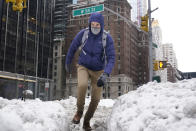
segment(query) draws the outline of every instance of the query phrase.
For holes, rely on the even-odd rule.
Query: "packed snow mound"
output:
[[[76,103],[77,99],[74,97],[69,96],[69,99],[64,99],[59,101],[57,100],[44,102],[38,99],[32,100],[26,100],[25,102],[20,100],[15,100],[17,99],[10,100],[4,99],[0,97],[0,131],[80,131],[82,130],[82,126],[83,118],[81,120],[80,124],[72,124],[72,122],[71,121],[76,111]],[[107,116],[108,116],[111,110],[114,103],[114,101],[110,99],[102,99],[100,102],[98,107],[91,122],[91,125],[97,125],[97,123],[99,127],[98,127],[101,131],[105,131]],[[86,111],[90,102],[90,100],[88,97],[85,101],[85,111]]]
[[[132,91],[118,98],[113,107],[112,112],[108,120],[108,131],[196,131],[196,79],[192,79],[190,80],[185,80],[175,83],[161,83],[151,82],[138,88],[136,91]]]
[[[10,100],[4,99],[0,97],[0,131],[67,131],[68,127],[67,116],[65,111],[62,105],[56,102],[43,102],[38,99],[34,100],[20,101],[22,100]]]

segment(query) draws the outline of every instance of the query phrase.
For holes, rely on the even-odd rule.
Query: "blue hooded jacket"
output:
[[[81,50],[79,57],[78,64],[83,66],[91,70],[95,71],[99,71],[104,69],[104,72],[108,74],[108,76],[111,72],[115,62],[115,53],[114,44],[111,36],[109,35],[111,34],[107,34],[106,45],[105,49],[107,61],[107,63],[105,66],[105,57],[103,60],[103,50],[104,52],[102,41],[102,36],[104,29],[104,18],[101,13],[92,13],[89,20],[89,31],[88,38],[86,41],[86,43],[83,49],[86,53],[86,56]],[[72,42],[67,54],[66,59],[66,64],[71,64],[72,59],[75,53],[81,44],[82,39],[85,29],[83,29],[78,33]],[[91,22],[96,22],[100,23],[101,27],[101,30],[99,34],[95,35],[91,32]]]

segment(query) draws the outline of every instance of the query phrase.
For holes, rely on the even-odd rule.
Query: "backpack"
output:
[[[83,48],[85,45],[88,38],[89,28],[86,28],[83,34],[82,41],[81,42],[81,46],[79,47],[80,53],[82,51],[86,56],[86,53],[83,49]],[[106,42],[108,31],[107,33],[104,29],[102,37],[103,52],[103,56],[102,61],[105,57],[105,65],[107,63],[106,56],[107,58],[105,51],[106,46]]]

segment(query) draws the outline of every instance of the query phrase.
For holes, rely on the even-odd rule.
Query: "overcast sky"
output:
[[[162,35],[163,43],[172,43],[174,47],[174,51],[176,52],[176,55],[178,63],[178,67],[181,71],[186,72],[196,72],[196,32],[195,34],[196,28],[196,16],[195,12],[196,12],[195,0],[151,0],[151,4],[152,10],[156,8],[156,6],[160,8],[156,11],[152,13],[152,17],[159,20],[160,26],[162,30]]]

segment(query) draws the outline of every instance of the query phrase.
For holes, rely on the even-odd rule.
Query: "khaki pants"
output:
[[[88,80],[90,77],[91,81],[91,87],[92,85],[91,94],[91,101],[90,103],[87,111],[84,118],[84,122],[89,122],[91,118],[92,118],[100,100],[102,89],[102,87],[97,87],[97,80],[99,77],[103,72],[103,70],[99,71],[93,71],[88,69],[83,66],[79,65],[77,65],[78,79],[78,84],[77,101],[77,111],[79,112],[83,112],[84,108],[85,100],[86,91],[88,87]]]

